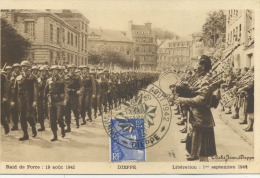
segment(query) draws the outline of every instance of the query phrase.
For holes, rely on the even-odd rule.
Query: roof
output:
[[[123,33],[123,32],[115,30],[105,29],[90,28],[88,32],[89,36],[88,40],[96,40],[113,41],[128,42],[132,42],[131,40],[126,37]]]
[[[192,41],[192,36],[188,35],[190,36],[181,36],[177,38],[179,39],[175,39],[171,41],[173,42],[178,41]]]
[[[173,41],[168,39],[167,39],[165,40],[159,40],[157,41],[158,43],[159,48],[169,48],[169,43]]]
[[[148,29],[147,26],[143,25],[132,25],[132,30],[137,30],[146,31],[150,31],[149,27]]]

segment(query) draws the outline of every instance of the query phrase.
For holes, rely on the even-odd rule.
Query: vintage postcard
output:
[[[211,0],[182,1],[174,0],[152,1],[140,0],[113,0],[35,1],[13,1],[1,0],[1,122],[0,145],[0,174],[238,174],[260,173],[260,148],[259,97],[259,92],[260,26],[260,0],[239,0],[223,1]]]

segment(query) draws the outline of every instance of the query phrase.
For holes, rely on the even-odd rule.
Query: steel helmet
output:
[[[26,66],[30,67],[31,65],[29,61],[25,60],[21,62],[21,66]]]

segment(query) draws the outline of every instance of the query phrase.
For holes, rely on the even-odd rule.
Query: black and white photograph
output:
[[[259,67],[256,56],[259,31],[257,19],[259,15],[259,3],[255,2],[256,6],[233,7],[229,4],[225,7],[219,8],[212,6],[193,9],[191,0],[188,8],[173,8],[179,1],[162,1],[162,5],[155,1],[99,1],[87,3],[56,6],[29,6],[1,8],[1,131],[0,152],[1,172],[5,174],[25,173],[56,174],[138,174],[215,173],[260,173],[257,163],[259,132],[255,111],[255,68]]]

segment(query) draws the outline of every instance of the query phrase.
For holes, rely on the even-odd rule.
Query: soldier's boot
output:
[[[238,124],[242,124],[240,125],[244,124],[247,124],[247,114],[245,114],[243,121]]]
[[[65,136],[65,131],[64,127],[61,128],[61,133],[63,139]]]
[[[36,137],[37,135],[37,131],[35,126],[36,125],[32,126],[32,137]]]
[[[239,119],[239,108],[237,106],[235,109],[235,115],[232,116],[232,119]]]
[[[38,129],[39,132],[45,131],[45,127],[44,124],[41,124],[41,128]]]
[[[76,118],[76,128],[79,128],[79,118]]]
[[[15,131],[18,130],[18,124],[14,124],[14,125],[11,129],[11,131]]]
[[[248,125],[248,126],[245,130],[246,132],[250,132],[253,131],[254,119],[253,118],[249,118]]]
[[[9,125],[7,123],[4,127],[5,132],[6,136],[10,131]]]
[[[86,117],[82,118],[83,122],[82,121],[81,125],[86,125],[86,122],[85,118]]]
[[[57,131],[53,131],[53,135],[54,135],[53,139],[49,140],[52,142],[57,141],[58,140]]]
[[[66,128],[65,132],[71,132],[71,128],[70,125],[67,124],[67,130]]]
[[[29,140],[29,137],[27,129],[24,133],[24,136],[20,138],[19,137],[19,141],[22,141]]]

